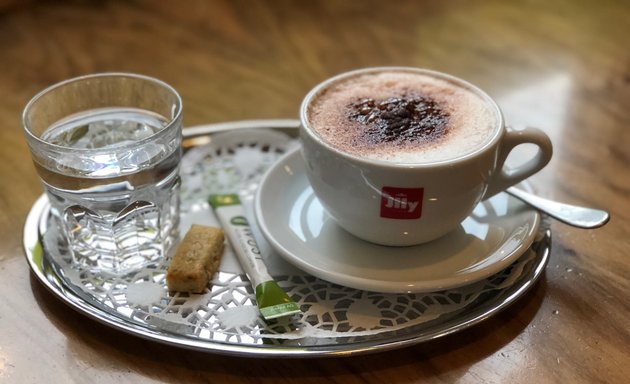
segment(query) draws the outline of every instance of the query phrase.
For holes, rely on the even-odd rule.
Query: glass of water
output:
[[[182,151],[182,101],[175,89],[160,80],[140,75],[120,73],[105,73],[74,78],[52,86],[39,93],[26,106],[23,115],[23,126],[35,167],[42,181],[51,204],[51,212],[76,264],[93,272],[107,272],[122,274],[137,270],[161,259],[177,239],[179,219],[179,167]]]

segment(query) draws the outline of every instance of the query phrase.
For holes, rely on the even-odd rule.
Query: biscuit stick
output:
[[[169,290],[183,292],[202,293],[219,266],[224,246],[224,234],[223,229],[193,224],[178,247],[175,255],[172,260],[167,272],[166,279]]]

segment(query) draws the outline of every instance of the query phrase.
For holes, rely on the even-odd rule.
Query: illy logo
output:
[[[424,188],[409,188],[387,187],[382,187],[381,199],[380,216],[384,218],[401,219],[417,219],[421,217],[423,196]]]

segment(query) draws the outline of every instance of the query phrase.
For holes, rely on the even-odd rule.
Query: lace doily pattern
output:
[[[168,293],[165,283],[165,272],[170,261],[169,256],[156,265],[151,265],[126,276],[108,276],[83,270],[72,264],[67,248],[49,221],[43,238],[43,246],[56,275],[70,291],[100,310],[127,322],[163,333],[210,343],[256,346],[263,348],[300,346],[349,345],[399,339],[422,331],[423,327],[452,319],[461,311],[476,305],[486,297],[507,289],[532,269],[537,258],[535,247],[542,237],[542,232],[532,247],[512,265],[494,276],[464,287],[437,292],[417,294],[389,294],[363,291],[337,285],[314,277],[286,265],[274,252],[267,252],[266,256],[272,274],[278,282],[301,307],[302,314],[266,323],[258,312],[252,287],[236,263],[230,249],[220,270],[203,294]],[[296,144],[295,140],[274,130],[257,129],[230,131],[214,134],[209,143],[191,149],[184,156],[181,167],[182,187],[182,222],[194,222],[199,219],[213,222],[214,218],[206,200],[209,194],[239,191],[246,198],[254,194],[260,178],[269,165]]]

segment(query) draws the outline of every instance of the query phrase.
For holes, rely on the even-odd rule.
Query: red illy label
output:
[[[381,193],[381,199],[380,216],[384,218],[401,219],[417,219],[421,217],[423,196],[424,188],[409,188],[387,187],[383,187]]]

